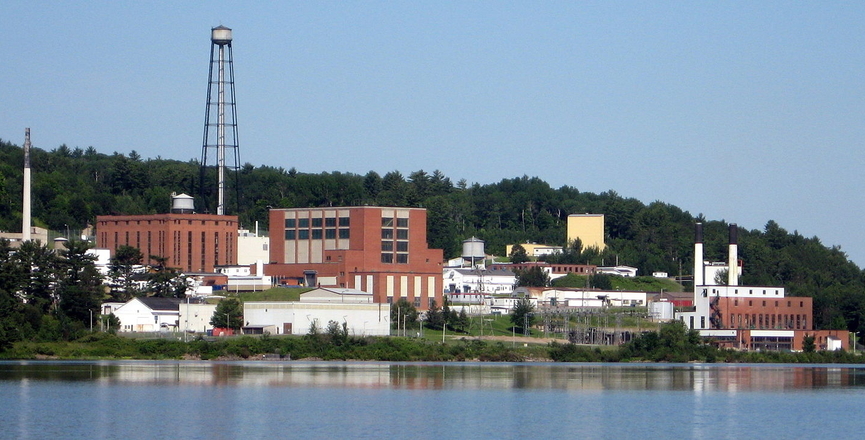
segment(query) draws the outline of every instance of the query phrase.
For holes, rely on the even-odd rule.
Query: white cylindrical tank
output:
[[[661,321],[672,320],[674,317],[674,306],[672,302],[666,301],[659,301],[655,302],[651,302],[649,309],[649,314],[653,319],[657,321]]]
[[[180,214],[189,214],[194,213],[194,198],[186,194],[180,194],[172,193],[172,202],[171,213]]]
[[[485,256],[485,250],[484,248],[485,242],[475,237],[471,237],[470,239],[463,241],[462,257],[469,259],[483,259]]]

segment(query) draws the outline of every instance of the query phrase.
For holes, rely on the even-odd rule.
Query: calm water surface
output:
[[[147,362],[143,361],[77,362],[0,362],[0,438],[35,439],[76,438],[175,438],[182,439],[303,438],[387,439],[576,438],[620,439],[653,438],[744,439],[760,438],[807,439],[861,438],[864,426],[861,408],[865,407],[865,365],[852,366],[641,364],[554,364],[303,362]]]

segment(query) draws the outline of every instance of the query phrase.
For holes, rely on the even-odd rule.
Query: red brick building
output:
[[[404,297],[420,309],[426,309],[434,298],[438,305],[442,305],[442,250],[427,248],[427,210],[418,208],[376,207],[351,207],[274,209],[270,210],[270,263],[265,268],[265,274],[273,277],[283,284],[311,286],[352,288],[372,293],[375,302],[390,303]]]
[[[151,255],[166,257],[168,265],[187,272],[214,272],[214,266],[237,264],[237,242],[238,220],[237,216],[187,213],[171,213],[147,215],[97,216],[96,225],[97,247],[110,249],[112,257],[119,246],[126,245],[140,249],[147,263]]]

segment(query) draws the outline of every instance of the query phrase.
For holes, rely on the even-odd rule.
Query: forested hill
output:
[[[311,174],[269,166],[255,167],[246,163],[239,172],[240,198],[229,202],[228,213],[239,213],[241,224],[249,229],[257,221],[266,227],[268,208],[358,205],[415,206],[428,208],[429,246],[444,249],[447,258],[459,255],[461,241],[474,235],[486,241],[487,252],[503,256],[505,245],[529,241],[564,246],[567,215],[574,213],[605,213],[607,250],[601,254],[586,252],[577,255],[581,262],[630,265],[637,267],[642,275],[661,270],[674,275],[691,273],[693,265],[693,225],[697,220],[704,222],[707,260],[726,261],[727,224],[698,217],[660,200],[647,205],[635,199],[623,197],[612,191],[596,194],[568,186],[555,189],[539,178],[518,177],[491,184],[467,184],[464,179],[454,183],[439,171],[415,171],[406,176],[397,171],[359,175],[339,172]],[[32,191],[34,223],[53,230],[78,229],[93,223],[96,215],[162,213],[169,211],[172,191],[198,195],[199,169],[197,159],[186,162],[160,159],[142,159],[137,153],[105,155],[90,147],[85,150],[61,146],[49,152],[37,148],[31,152],[33,173]],[[859,329],[865,304],[865,274],[838,249],[825,247],[817,238],[807,238],[787,231],[771,220],[761,229],[739,229],[740,258],[744,260],[743,284],[787,286],[791,295],[814,296],[816,325]],[[20,146],[0,140],[0,230],[20,231],[23,155]],[[212,174],[206,188],[216,188]]]

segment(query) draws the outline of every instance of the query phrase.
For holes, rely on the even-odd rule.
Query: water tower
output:
[[[203,202],[205,211],[212,212],[213,200],[211,189],[207,179],[213,174],[212,169],[216,168],[217,195],[215,205],[217,215],[226,215],[226,170],[230,169],[234,175],[234,185],[235,203],[238,203],[238,180],[239,158],[232,48],[232,30],[222,25],[212,28],[209,76],[203,140],[199,191]],[[226,163],[229,154],[234,163]]]
[[[469,239],[463,241],[462,256],[463,259],[469,262],[471,267],[474,267],[478,261],[483,262],[485,255],[485,243],[484,241],[473,236]]]

